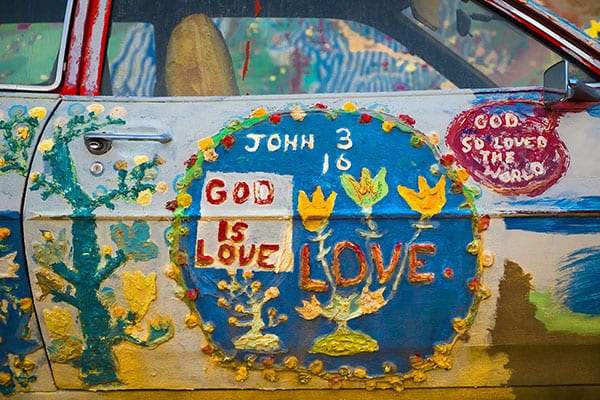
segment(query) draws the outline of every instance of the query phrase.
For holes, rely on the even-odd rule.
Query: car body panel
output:
[[[0,117],[4,128],[2,168],[18,149],[10,144],[20,137],[20,171],[0,170],[0,277],[4,286],[0,321],[21,340],[0,341],[0,383],[4,396],[22,392],[110,396],[109,391],[138,390],[161,397],[169,390],[200,390],[199,395],[227,392],[227,396],[293,396],[307,389],[354,389],[343,393],[360,396],[376,387],[446,398],[466,388],[487,387],[497,397],[512,398],[520,387],[572,387],[584,392],[599,387],[600,324],[599,305],[600,166],[595,161],[600,142],[598,103],[568,103],[545,109],[541,87],[213,97],[152,97],[98,96],[108,58],[120,44],[107,43],[109,1],[76,2],[73,33],[61,95],[29,95],[1,92]],[[563,25],[530,3],[489,1],[490,7],[522,22],[597,75],[597,56],[584,61],[575,48],[598,49],[568,26],[553,37],[540,26]],[[147,39],[155,33],[140,24],[115,22],[115,30]],[[256,9],[244,9],[250,16],[260,12],[261,2],[255,2]]]

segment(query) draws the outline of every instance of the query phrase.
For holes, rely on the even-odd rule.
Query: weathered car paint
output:
[[[530,296],[540,308],[566,270],[578,277],[582,267],[593,269],[595,226],[571,215],[586,215],[593,222],[598,198],[593,188],[581,186],[581,174],[597,180],[595,167],[573,164],[555,184],[547,183],[546,192],[569,193],[557,202],[550,195],[510,202],[506,196],[475,184],[447,151],[438,132],[452,128],[454,116],[505,102],[504,112],[522,113],[518,92],[507,94],[460,91],[446,97],[444,108],[422,115],[437,102],[434,94],[410,94],[386,98],[356,95],[351,102],[329,95],[298,104],[295,98],[186,102],[166,107],[164,101],[103,101],[75,98],[64,100],[39,144],[25,209],[25,241],[33,247],[28,256],[36,306],[43,317],[42,331],[59,388],[95,387],[103,382],[113,388],[286,387],[381,387],[503,385],[513,378],[502,362],[491,362],[495,342],[488,333],[509,328],[494,326],[499,286],[507,283],[502,263],[512,259],[534,271],[545,253],[549,266],[534,274],[536,289]],[[116,132],[149,128],[163,130],[166,120],[176,139],[170,144],[150,143],[142,148],[133,142],[115,141],[109,153],[95,157],[86,152],[82,135],[93,128]],[[427,323],[437,339],[424,346],[409,344],[421,308],[443,310],[433,304],[450,304],[442,293],[457,284],[448,293],[464,293],[467,308],[454,309],[441,321]],[[388,339],[405,349],[373,353],[366,337],[342,349],[321,351],[318,338],[335,330],[325,320],[340,322],[376,337],[374,345],[386,345]],[[565,310],[539,318],[549,329],[570,329],[573,335],[596,335],[593,312],[580,322]],[[580,114],[575,125],[588,126],[578,135],[561,135],[573,160],[581,160],[590,147],[593,118]],[[352,316],[326,312],[340,307],[330,285],[337,286],[361,305]],[[402,233],[411,226],[436,235],[412,245]],[[533,212],[546,214],[544,229],[516,216]],[[564,375],[560,381],[539,379],[536,384],[577,384],[594,382]],[[211,111],[202,128],[189,116],[199,109]],[[579,293],[562,286],[571,301],[577,303],[593,286]],[[286,207],[277,202],[283,187],[291,190]],[[382,157],[386,145],[396,148],[397,158]],[[103,346],[101,359],[88,354],[84,350]],[[304,161],[280,161],[295,150]],[[423,163],[411,153],[432,154],[431,162]],[[574,118],[563,118],[558,127],[569,130]],[[573,265],[560,260],[588,252]],[[526,132],[528,118],[519,118],[519,126]],[[460,374],[464,370],[478,370],[476,377]],[[89,293],[97,293],[98,302],[88,303]],[[392,172],[397,164],[412,174]],[[354,258],[359,269],[343,267]],[[205,367],[187,368],[190,359]],[[276,207],[277,213],[260,211],[262,207]],[[363,230],[370,245],[360,245]],[[318,272],[328,264],[331,276]],[[535,94],[526,91],[520,95],[533,100]],[[399,228],[402,218],[407,218],[407,228]],[[370,286],[360,286],[373,273]],[[444,183],[444,199],[436,197]],[[394,330],[380,330],[394,321]],[[356,226],[347,227],[356,214]],[[396,291],[399,303],[388,295]],[[251,313],[252,303],[261,306]]]
[[[378,95],[160,99],[151,100],[68,97],[60,100],[55,97],[2,96],[3,123],[30,116],[5,132],[19,138],[49,121],[41,138],[32,140],[23,174],[6,169],[2,177],[1,246],[0,275],[9,295],[1,305],[14,335],[0,344],[3,395],[28,389],[38,392],[64,389],[359,388],[448,388],[517,385],[598,385],[598,257],[600,169],[594,161],[599,142],[597,105],[577,113],[543,111],[540,92],[515,90],[446,91],[441,106],[437,92]],[[88,154],[83,137],[87,132],[173,132],[173,143],[114,141],[112,150],[103,155]],[[554,163],[533,186],[525,185],[524,162],[534,157]],[[336,326],[349,326],[346,345],[331,345]],[[560,357],[551,374],[545,368],[545,343]],[[513,144],[495,142],[476,130],[491,127]],[[97,95],[97,74],[81,81],[81,90]],[[498,164],[495,182],[476,170],[487,163]],[[22,216],[24,174],[29,174]],[[290,195],[278,204],[281,187]],[[424,241],[410,244],[412,231]],[[41,324],[41,335],[33,314],[34,309]],[[30,280],[22,279],[26,264]]]
[[[28,278],[22,230],[22,201],[34,149],[42,130],[58,101],[58,96],[38,96],[4,95],[0,101],[0,131],[2,135],[2,151],[0,159],[0,301],[2,308],[0,323],[0,377],[1,375],[0,393],[6,396],[18,391],[27,391],[34,387],[38,390],[55,390],[34,310],[30,282]]]

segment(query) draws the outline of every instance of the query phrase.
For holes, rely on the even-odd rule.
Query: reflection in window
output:
[[[48,82],[52,76],[57,55],[59,51],[62,31],[62,23],[15,23],[9,24],[0,24],[0,84],[42,85]]]
[[[107,53],[113,95],[120,96],[152,96],[156,82],[156,61],[155,50],[154,27],[148,23],[112,23],[111,34],[108,42]]]
[[[453,88],[451,83],[420,58],[412,55],[398,42],[374,28],[359,23],[334,19],[264,18],[217,18],[213,21],[222,33],[232,58],[235,76],[240,94],[266,94],[360,92],[374,92]],[[156,55],[153,25],[146,23],[113,23],[107,52],[113,95],[126,96],[152,96],[156,81]]]
[[[515,27],[499,16],[472,2],[460,0],[439,0],[439,20],[435,26],[427,27],[432,21],[427,24],[421,24],[423,30],[427,30],[447,47],[451,49],[491,79],[498,87],[535,86],[540,85],[544,70],[561,59],[558,55],[546,47]],[[412,18],[412,15],[408,9],[405,14]]]
[[[429,89],[438,89],[451,86],[449,82],[421,59],[412,55],[397,41],[374,28],[356,22],[334,19],[222,18],[215,21],[225,38],[232,56],[240,93],[262,94],[314,93],[359,92],[374,92]],[[246,58],[245,50],[247,41],[251,43],[248,61],[248,72],[242,80],[242,72]]]
[[[66,0],[29,0],[24,2],[10,4],[2,4],[2,11],[0,15],[0,88],[5,89],[22,89],[38,91],[51,90],[57,87],[61,80],[61,71],[56,65],[62,65],[67,39],[67,30],[63,21],[69,20],[72,1]]]

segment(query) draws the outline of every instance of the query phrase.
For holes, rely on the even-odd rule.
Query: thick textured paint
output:
[[[121,184],[112,191],[100,196],[91,196],[83,188],[76,173],[69,146],[71,141],[89,131],[112,125],[121,125],[126,122],[119,117],[121,110],[115,109],[101,121],[99,115],[104,113],[104,107],[99,104],[92,104],[86,108],[73,106],[69,108],[75,112],[65,124],[55,126],[52,138],[42,141],[38,147],[49,167],[49,173],[37,173],[30,190],[41,192],[42,200],[52,196],[61,196],[71,208],[72,266],[68,266],[65,257],[68,246],[63,234],[59,235],[60,241],[55,241],[52,232],[42,236],[43,242],[34,244],[34,259],[42,268],[38,273],[38,286],[56,302],[63,302],[77,309],[81,330],[81,337],[65,339],[72,344],[74,339],[81,343],[81,352],[65,359],[61,352],[67,342],[59,342],[54,353],[50,352],[51,361],[73,363],[81,369],[80,376],[83,383],[89,386],[118,382],[118,368],[112,347],[121,341],[129,341],[141,346],[154,347],[173,336],[172,324],[167,320],[160,319],[150,324],[147,339],[140,339],[129,332],[136,326],[142,316],[139,310],[147,310],[147,305],[143,307],[135,306],[138,311],[114,309],[112,302],[105,300],[106,288],[101,291],[102,283],[129,260],[142,261],[155,258],[157,254],[157,245],[149,241],[149,225],[143,221],[134,221],[131,226],[121,223],[111,226],[111,236],[117,247],[116,255],[112,256],[112,251],[101,251],[94,212],[99,207],[114,208],[117,199],[134,200],[142,204],[147,201],[139,195],[149,190],[150,196],[156,189],[156,184],[146,180],[146,173],[165,162],[158,156],[150,160],[146,156],[135,159],[137,165],[129,171],[126,163],[119,163],[114,169]],[[62,257],[56,257],[56,250],[62,251]],[[41,280],[39,276],[45,276],[49,279]]]
[[[301,382],[312,378],[329,379],[331,385],[342,386],[344,381],[364,382],[366,386],[379,385],[402,386],[405,379],[422,382],[431,368],[450,368],[452,350],[474,320],[478,303],[489,295],[483,283],[481,232],[470,218],[476,218],[473,189],[462,180],[466,178],[447,157],[440,169],[431,168],[441,157],[440,150],[427,137],[401,120],[378,111],[359,109],[350,102],[337,111],[322,104],[304,108],[295,104],[288,109],[270,113],[260,107],[248,119],[232,121],[214,136],[198,141],[200,151],[185,162],[186,174],[177,184],[179,191],[175,202],[167,205],[175,217],[170,235],[173,272],[169,274],[183,287],[190,310],[188,327],[200,326],[208,342],[203,351],[224,366],[236,370],[236,380],[245,381],[254,365],[242,361],[256,351],[270,357],[269,369],[274,376],[294,366]],[[261,232],[261,207],[279,207],[283,195],[294,213],[292,250],[298,257],[292,276],[234,262],[232,249],[248,244],[246,234]],[[221,216],[241,198],[243,182],[259,181],[268,172],[271,179],[269,200],[241,210],[231,222],[222,219],[213,233],[201,217]],[[408,166],[400,173],[397,165],[382,163],[381,152],[385,152],[386,135],[397,135],[396,152],[403,154],[397,164]],[[265,296],[273,289],[285,294],[285,303],[271,295],[268,324],[260,315]],[[457,267],[449,278],[443,278],[443,269],[436,262],[436,256],[446,258],[450,252]],[[430,320],[420,311],[422,297],[436,311],[428,316],[449,313],[446,318]],[[209,245],[216,233],[221,247],[230,239],[229,250],[217,257]],[[272,174],[294,175],[291,198],[284,196],[287,187]],[[404,375],[381,375],[381,367],[393,362]],[[323,153],[331,150],[338,160],[327,168],[323,167]],[[335,155],[335,151],[360,149],[364,157]],[[336,370],[350,367],[366,372],[350,376]],[[393,326],[394,336],[387,336],[385,329],[373,330],[373,326]],[[407,329],[423,331],[417,344]],[[310,194],[293,188],[314,188],[317,182],[320,187]],[[239,327],[251,327],[249,332],[239,337]],[[275,271],[280,267],[278,258],[271,258]],[[448,225],[452,235],[437,231]],[[239,350],[233,360],[228,355],[232,349]],[[237,290],[252,296],[247,302]],[[465,218],[437,219],[441,215]],[[418,327],[407,326],[406,321],[413,320]],[[426,344],[428,335],[438,338]],[[399,191],[389,189],[401,183]],[[338,137],[323,133],[333,131]],[[306,335],[296,335],[300,328]],[[444,321],[453,320],[449,327]]]

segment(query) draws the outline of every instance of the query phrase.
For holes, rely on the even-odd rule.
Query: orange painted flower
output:
[[[327,225],[330,216],[333,210],[335,199],[337,195],[335,191],[330,194],[326,200],[325,200],[321,187],[318,185],[312,195],[312,202],[304,191],[299,191],[298,200],[298,211],[301,217],[304,226],[308,231],[315,232]]]
[[[310,302],[303,300],[302,301],[303,306],[295,308],[298,313],[306,320],[311,320],[316,318],[320,315],[323,310],[320,304],[315,295],[312,295]]]
[[[373,292],[366,289],[368,288],[363,288],[360,298],[360,303],[363,314],[369,314],[377,312],[381,308],[387,304],[387,302],[382,294],[386,287],[383,287]]]

